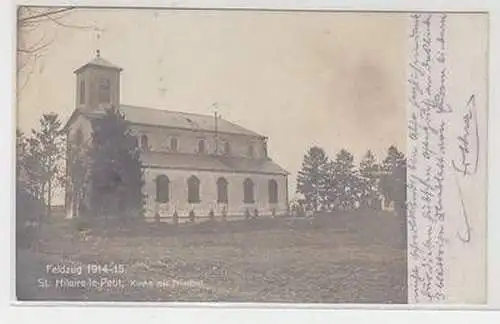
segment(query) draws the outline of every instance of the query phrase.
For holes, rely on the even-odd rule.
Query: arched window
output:
[[[178,150],[178,141],[176,137],[171,137],[170,142],[170,150],[175,152],[176,151]]]
[[[272,179],[268,181],[268,193],[269,203],[277,203],[278,201],[278,186],[276,181]]]
[[[228,203],[228,183],[226,179],[222,177],[217,180],[217,202],[220,203]]]
[[[169,201],[169,180],[167,176],[163,175],[159,175],[156,179],[156,201],[161,203],[165,203]]]
[[[224,147],[224,154],[229,155],[230,155],[231,149],[230,143],[229,142],[225,142]]]
[[[141,148],[145,151],[149,149],[148,139],[147,135],[141,135],[140,141],[141,145]]]
[[[199,203],[200,201],[200,183],[199,179],[195,176],[191,176],[188,180],[187,185],[188,183],[188,203]]]
[[[80,95],[79,102],[80,104],[84,104],[85,102],[85,82],[86,81],[82,80],[80,82]]]
[[[81,129],[79,128],[78,128],[75,134],[74,141],[75,145],[78,147],[82,145],[83,141],[83,133]]]
[[[108,103],[111,101],[110,98],[110,83],[109,79],[105,78],[101,78],[99,83],[98,92],[98,97],[99,103]]]
[[[244,203],[254,203],[254,184],[252,180],[250,179],[246,179],[244,182],[243,187],[244,185]]]
[[[254,157],[254,148],[252,144],[249,144],[248,147],[248,156],[250,157]]]
[[[200,139],[198,142],[198,153],[205,153],[205,141],[204,139]]]

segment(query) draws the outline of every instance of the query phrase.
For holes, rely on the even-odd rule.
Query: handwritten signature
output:
[[[457,163],[454,159],[451,164],[455,170],[465,177],[476,174],[478,170],[479,158],[479,134],[477,117],[476,115],[475,96],[474,94],[469,97],[465,107],[465,113],[463,116],[463,125],[462,134],[457,137],[458,141],[458,147],[460,151],[460,159]],[[468,213],[463,193],[458,177],[456,177],[456,181],[461,207],[461,213],[464,221],[465,227],[464,233],[457,232],[457,236],[462,242],[467,243],[471,241],[471,227]]]
[[[458,181],[458,179],[456,179],[460,202],[461,202],[461,211],[463,218],[465,226],[465,233],[463,234],[457,231],[457,235],[460,240],[465,243],[469,243],[471,239],[471,227],[467,210],[464,198],[461,187]]]
[[[478,123],[476,115],[475,102],[475,95],[471,95],[465,107],[466,112],[463,116],[463,127],[462,134],[457,137],[458,141],[458,147],[460,151],[460,161],[456,162],[454,159],[452,162],[452,166],[456,171],[461,173],[465,176],[477,173],[479,158],[479,136]]]

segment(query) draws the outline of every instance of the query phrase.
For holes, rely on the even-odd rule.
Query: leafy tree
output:
[[[24,167],[25,159],[24,160],[27,150],[28,143],[25,134],[20,130],[16,130],[16,178],[18,181],[20,180],[21,172]]]
[[[353,155],[343,148],[337,154],[335,160],[330,165],[329,190],[328,194],[329,200],[334,209],[350,210],[355,208],[359,200],[358,179],[354,164],[354,159]]]
[[[328,170],[329,160],[325,152],[322,148],[313,145],[304,156],[301,170],[298,172],[297,183],[297,192],[303,194],[305,199],[305,203],[308,208],[317,211],[327,202],[328,178],[329,177]]]
[[[27,137],[21,130],[16,130],[16,182],[17,186],[16,197],[16,212],[17,232],[19,236],[18,244],[23,244],[33,241],[36,243],[41,224],[41,216],[45,212],[46,216],[50,217],[54,185],[57,180],[61,170],[60,167],[63,156],[64,141],[60,130],[61,126],[58,116],[58,114],[43,114],[40,120],[40,126],[38,130],[32,129],[30,137]],[[25,224],[35,224],[35,231],[30,234],[26,232],[30,227]]]
[[[41,148],[39,142],[34,138],[30,137],[26,137],[23,133],[19,132],[18,134],[16,151],[17,159],[16,167],[17,177],[17,185],[22,188],[32,196],[40,200],[44,197],[43,192],[44,192],[42,156]]]
[[[52,199],[54,191],[54,186],[60,177],[62,169],[61,164],[64,157],[64,138],[61,129],[61,123],[57,114],[53,113],[43,114],[40,120],[40,129],[36,131],[33,131],[34,140],[40,147],[42,170],[42,180],[45,188],[44,195],[46,195],[47,215],[50,216],[51,214]]]
[[[55,185],[60,178],[62,161],[64,156],[64,139],[61,130],[61,123],[56,113],[43,114],[40,120],[40,127],[38,130],[32,129],[32,133],[31,137],[27,138],[20,132],[18,132],[17,141],[17,148],[18,170],[20,181],[26,190],[36,199],[41,200],[46,207],[46,215],[50,217],[51,211],[52,199]]]
[[[28,147],[28,140],[23,132],[19,130],[16,130],[16,247],[21,248],[27,248],[31,247],[32,243],[37,242],[37,237],[39,226],[39,222],[40,214],[44,212],[44,206],[36,196],[29,186],[26,170],[27,162],[26,158]]]
[[[107,109],[105,115],[93,121],[92,125],[93,131],[91,148],[89,152],[90,162],[90,178],[91,188],[90,207],[95,215],[102,216],[107,220],[109,215],[117,216],[123,221],[143,215],[144,196],[142,192],[143,180],[140,159],[140,152],[137,139],[131,132],[128,122],[119,109]]]
[[[387,157],[383,160],[382,169],[383,175],[380,181],[380,189],[385,198],[389,201],[395,202],[394,203],[395,208],[398,213],[404,213],[406,204],[406,159],[403,153],[398,150],[395,146],[391,146],[388,150]]]
[[[378,200],[379,193],[378,188],[378,182],[380,169],[380,165],[376,164],[376,160],[371,150],[368,150],[362,159],[360,163],[359,172],[359,182],[360,200],[361,206],[366,207],[374,207],[374,205]]]

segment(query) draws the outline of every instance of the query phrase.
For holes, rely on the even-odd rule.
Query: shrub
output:
[[[195,222],[195,216],[196,218],[194,210],[191,210],[189,213],[189,221],[193,223]]]
[[[227,217],[227,209],[224,207],[222,210],[222,220],[225,221]]]
[[[81,232],[88,231],[91,227],[90,221],[84,218],[78,218],[76,219],[75,220],[75,229],[79,232]]]
[[[173,223],[174,225],[178,225],[179,221],[179,217],[177,211],[175,210],[173,214]]]
[[[16,242],[18,247],[29,248],[37,239],[37,228],[44,212],[44,208],[43,203],[35,198],[26,191],[18,188],[16,198]]]

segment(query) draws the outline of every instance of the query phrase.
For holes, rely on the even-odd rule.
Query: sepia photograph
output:
[[[415,216],[415,201],[407,200],[407,164],[414,167],[416,151],[409,150],[408,141],[417,139],[408,112],[408,84],[422,93],[417,79],[408,80],[411,29],[428,25],[431,19],[444,30],[445,14],[421,18],[402,12],[369,12],[69,7],[19,7],[17,11],[16,192],[15,290],[17,301],[192,302],[328,304],[408,304],[409,280],[416,286],[413,299],[445,300],[444,294],[430,291],[445,284],[436,274],[442,254],[430,256],[438,259],[409,270],[408,259],[423,251],[408,243],[409,229],[416,238],[418,221],[411,223],[406,214]],[[475,158],[464,153],[461,164],[456,160],[457,173],[466,173]],[[441,202],[433,184],[423,184],[435,201]],[[415,195],[423,181],[416,177],[409,178]],[[482,171],[482,155],[477,151],[476,163]],[[432,282],[426,283],[425,271],[432,271]],[[428,232],[445,233],[434,226]],[[474,223],[471,241],[478,233]],[[408,161],[407,152],[415,153]]]

